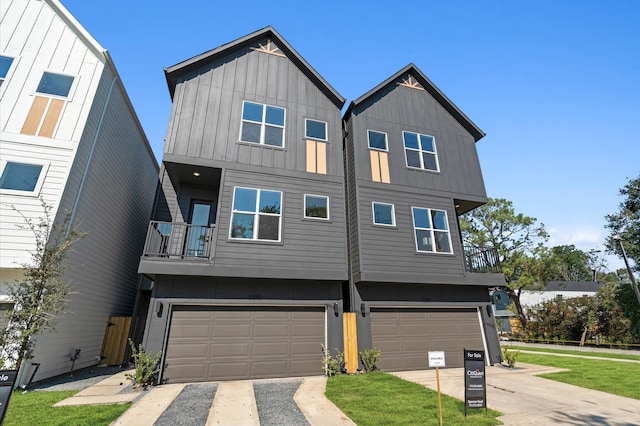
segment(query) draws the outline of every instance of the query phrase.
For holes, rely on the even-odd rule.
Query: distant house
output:
[[[488,289],[505,284],[494,251],[463,248],[457,217],[487,202],[475,144],[484,134],[412,64],[406,67],[351,104],[343,118],[340,113],[345,100],[270,26],[170,67],[165,72],[173,103],[160,174],[161,187],[138,271],[154,281],[152,288],[141,289],[140,300],[149,300],[143,342],[147,352],[163,351],[161,380],[173,382],[259,378],[322,374],[320,344],[332,349],[353,345],[357,365],[357,351],[372,346],[382,350],[380,367],[389,370],[426,368],[428,350],[445,350],[447,366],[462,366],[463,348],[486,349],[491,363],[501,360]]]
[[[104,334],[111,316],[131,316],[138,286],[137,265],[143,246],[156,188],[158,168],[150,147],[110,56],[57,0],[15,0],[2,3],[2,36],[0,40],[0,276],[0,308],[6,325],[14,306],[7,293],[7,285],[23,276],[20,265],[30,261],[35,242],[31,232],[18,227],[25,224],[23,216],[37,222],[43,214],[41,200],[52,206],[56,222],[60,224],[69,210],[79,229],[89,234],[74,246],[74,252],[69,254],[68,262],[76,266],[64,274],[73,287],[68,314],[57,321],[57,332],[38,336],[33,362],[39,364],[35,381],[70,372],[70,358],[79,348],[81,357],[75,362],[75,369],[96,364],[100,361]]]
[[[520,300],[523,307],[530,308],[546,301],[558,299],[566,299],[584,296],[594,296],[606,283],[594,281],[549,281],[546,287],[542,290],[537,291],[523,290],[520,296]]]

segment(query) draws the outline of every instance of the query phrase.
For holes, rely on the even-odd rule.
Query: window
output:
[[[304,197],[304,209],[305,207],[304,216],[305,218],[322,219],[329,219],[329,198],[326,196],[311,195],[305,194]]]
[[[10,161],[3,161],[1,166],[2,170],[0,177],[0,190],[5,193],[20,195],[37,195],[44,179],[48,165],[40,164],[32,164]]]
[[[274,241],[280,241],[281,213],[282,192],[247,188],[235,187],[234,194],[230,234],[230,238],[237,239]]]
[[[452,253],[450,236],[446,211],[440,210],[413,207],[412,210],[416,244],[417,252]]]
[[[306,143],[306,171],[310,173],[327,174],[327,163],[326,159],[327,143],[319,141],[307,140]]]
[[[434,137],[427,135],[403,131],[403,135],[406,159],[407,166],[410,167],[435,171],[439,171],[439,168]]]
[[[386,151],[388,150],[387,141],[387,137],[386,133],[374,131],[372,130],[368,130],[368,144],[369,148],[373,149]]]
[[[1,87],[7,77],[10,68],[14,60],[14,58],[0,55],[0,87]]]
[[[47,72],[44,72],[36,91],[40,93],[63,97],[67,97],[69,95],[74,79],[73,77],[64,75]]]
[[[395,222],[394,205],[392,204],[374,202],[372,203],[373,217],[373,223],[378,225],[382,225],[395,226]]]
[[[285,112],[284,108],[243,101],[243,108],[240,141],[272,146],[279,147],[284,147]]]
[[[327,123],[310,119],[305,119],[305,137],[315,139],[326,141],[327,139]]]

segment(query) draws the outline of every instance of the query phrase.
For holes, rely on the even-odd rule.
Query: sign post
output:
[[[8,405],[13,389],[17,375],[17,370],[0,370],[0,425],[3,424]]]
[[[485,365],[485,354],[483,350],[474,350],[464,349],[464,363],[465,385],[465,417],[467,413],[467,408],[487,408],[486,401],[486,388]]]
[[[437,386],[438,396],[439,420],[440,426],[444,425],[443,424],[441,397],[440,385],[439,376],[439,367],[445,367],[445,351],[429,351],[428,356],[429,368],[435,367],[436,371]]]

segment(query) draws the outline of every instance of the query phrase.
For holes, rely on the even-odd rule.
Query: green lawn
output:
[[[616,359],[640,360],[640,355],[597,352],[588,351],[588,352],[566,349],[561,349],[533,347],[513,345],[512,346],[507,345],[502,348],[508,347],[511,350],[515,350],[537,352],[541,352],[565,354],[575,355],[596,357]]]
[[[524,353],[520,352],[516,362],[521,362],[570,369],[566,372],[547,374],[538,376],[578,386],[636,399],[640,399],[640,364],[583,358],[561,357],[550,355]]]
[[[23,394],[15,391],[11,397],[7,414],[5,418],[4,426],[30,426],[39,425],[62,426],[109,425],[132,405],[130,404],[60,407],[53,407],[52,405],[77,393],[77,391],[39,391]]]
[[[343,375],[329,378],[327,383],[326,396],[357,424],[362,426],[371,425],[439,425],[439,416],[437,392],[411,382],[406,381],[383,372],[372,373],[351,376]],[[442,399],[443,421],[444,425],[495,425],[502,424],[496,419],[501,413],[492,410],[476,409],[469,409],[467,418],[464,414],[464,402],[443,394]]]

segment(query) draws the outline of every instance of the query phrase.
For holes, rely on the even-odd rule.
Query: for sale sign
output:
[[[0,370],[0,424],[3,423],[9,401],[10,397],[12,393],[16,378],[17,374],[17,370]]]
[[[486,388],[485,365],[485,355],[483,350],[474,350],[464,349],[464,363],[465,385],[465,416],[466,414],[466,408],[486,408]]]

